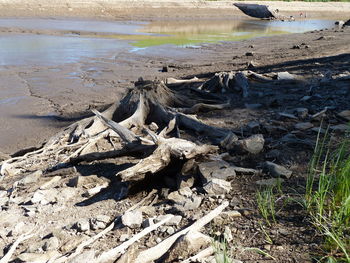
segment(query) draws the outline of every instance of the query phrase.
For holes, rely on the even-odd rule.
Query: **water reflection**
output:
[[[142,32],[151,33],[155,35],[143,36],[136,36],[132,38],[136,41],[133,45],[137,47],[144,47],[164,44],[187,45],[193,45],[206,42],[229,41],[234,41],[256,37],[290,33],[298,33],[332,27],[335,21],[327,20],[304,20],[287,22],[279,21],[247,20],[205,20],[203,21],[158,21],[150,23],[140,30]]]

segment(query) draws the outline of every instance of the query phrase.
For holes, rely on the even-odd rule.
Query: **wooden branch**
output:
[[[146,228],[137,234],[135,235],[130,239],[118,246],[112,249],[101,254],[95,262],[100,263],[108,262],[111,260],[116,260],[120,255],[124,254],[128,247],[159,227],[164,224],[168,221],[174,216],[172,215],[168,215],[161,221]]]
[[[248,80],[244,73],[240,72],[237,72],[235,75],[235,84],[242,92],[243,98],[247,98],[249,95],[249,85]]]
[[[198,77],[194,77],[191,79],[182,79],[168,78],[166,79],[165,84],[172,86],[176,85],[180,85],[184,84],[193,83],[203,82],[203,80],[196,78]]]
[[[176,108],[176,110],[185,114],[194,114],[200,112],[214,110],[226,109],[230,107],[230,102],[223,104],[211,104],[199,103],[194,105],[190,108]]]
[[[132,132],[120,124],[106,118],[99,112],[97,110],[93,109],[92,111],[106,126],[110,128],[114,131],[120,136],[122,140],[129,143],[134,142],[139,140],[139,138]]]
[[[161,242],[157,245],[151,248],[141,252],[136,259],[134,263],[150,263],[158,259],[164,255],[170,248],[179,237],[186,234],[190,231],[198,231],[207,224],[220,214],[229,204],[229,202],[225,201],[218,207],[198,220],[190,226],[174,234]]]
[[[10,261],[12,256],[16,249],[19,244],[35,235],[33,234],[28,234],[32,232],[32,229],[29,233],[22,235],[13,243],[11,247],[5,255],[0,259],[0,263],[6,263]]]

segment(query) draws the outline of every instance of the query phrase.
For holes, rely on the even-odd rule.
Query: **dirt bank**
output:
[[[145,1],[107,0],[101,1],[81,1],[77,0],[69,1],[54,1],[42,0],[38,1],[30,0],[25,2],[21,1],[1,0],[0,5],[1,9],[0,14],[1,17],[89,17],[119,20],[133,20],[137,19],[148,20],[152,20],[161,18],[166,19],[190,19],[207,18],[226,18],[243,16],[241,12],[234,6],[232,1],[192,1],[188,0],[174,1],[153,1],[149,0]],[[282,13],[297,16],[300,12],[307,13],[308,17],[316,17],[331,18],[335,15],[340,16],[346,16],[350,9],[350,2],[298,2],[266,1],[262,2],[250,1],[245,1],[245,3],[260,3],[268,5],[274,9],[278,9]]]

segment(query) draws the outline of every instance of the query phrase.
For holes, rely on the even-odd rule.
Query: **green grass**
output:
[[[274,224],[276,221],[275,215],[276,217],[275,203],[276,199],[273,190],[274,187],[270,186],[262,190],[257,191],[256,198],[257,196],[257,203],[259,211],[261,215],[265,220],[268,225],[271,226],[271,220]]]
[[[318,137],[313,157],[311,161],[307,179],[305,201],[307,210],[310,214],[313,223],[316,227],[318,231],[324,238],[324,255],[321,259],[322,262],[346,262],[350,263],[350,138],[346,134],[341,142],[337,144],[334,151],[334,142],[330,141],[329,136],[326,135],[322,138]]]

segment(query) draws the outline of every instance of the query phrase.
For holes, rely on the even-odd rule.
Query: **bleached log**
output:
[[[209,247],[201,251],[195,255],[187,259],[182,261],[182,263],[188,263],[199,262],[199,261],[204,259],[210,256],[214,253],[214,249],[213,246],[209,246]]]
[[[196,78],[198,77],[194,77],[191,79],[182,79],[168,78],[166,79],[165,84],[170,85],[179,85],[191,83],[196,83],[203,82],[203,80]]]
[[[226,201],[206,215],[204,216],[188,227],[174,234],[161,242],[157,245],[151,248],[141,252],[136,258],[135,263],[150,263],[158,259],[164,255],[170,248],[179,237],[191,231],[198,231],[207,224],[220,214],[230,203]]]
[[[6,263],[10,261],[12,256],[16,249],[19,244],[35,235],[33,234],[28,234],[32,232],[31,230],[29,233],[22,235],[14,242],[6,254],[0,259],[0,263]]]

